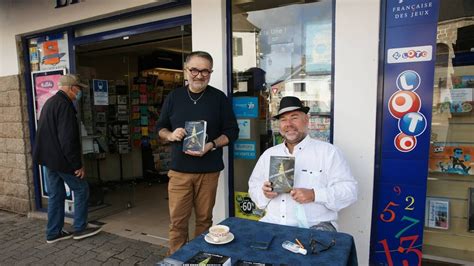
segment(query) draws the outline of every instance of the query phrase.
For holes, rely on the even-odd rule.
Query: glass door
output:
[[[333,1],[287,1],[232,1],[232,84],[234,111],[238,120],[240,130],[239,137],[234,146],[234,174],[233,187],[235,216],[258,220],[262,214],[261,210],[256,210],[248,195],[248,180],[259,156],[268,148],[283,141],[279,133],[278,121],[271,120],[278,110],[280,99],[285,96],[298,96],[310,110],[309,133],[311,137],[330,142],[332,137],[332,49],[333,27]]]
[[[474,22],[473,4],[456,5],[451,1],[441,1],[437,40],[431,140],[429,159],[429,173],[427,187],[427,193],[423,250],[424,258],[466,265],[474,263],[474,199],[473,195],[474,183],[474,114],[473,110],[474,76]]]

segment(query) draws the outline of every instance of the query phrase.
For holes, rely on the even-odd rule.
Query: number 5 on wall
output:
[[[384,212],[380,214],[380,219],[384,222],[391,222],[395,219],[396,215],[394,211],[390,209],[389,210],[390,206],[398,206],[400,205],[393,202],[391,200],[387,205],[383,211]],[[390,218],[386,219],[385,216],[388,211]]]

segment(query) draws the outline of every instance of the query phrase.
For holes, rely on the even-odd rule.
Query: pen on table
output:
[[[301,248],[305,249],[305,248],[301,242],[296,238],[295,239],[297,243]]]

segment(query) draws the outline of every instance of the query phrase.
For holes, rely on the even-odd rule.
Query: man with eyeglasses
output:
[[[308,135],[308,129],[309,119],[308,114],[309,108],[302,105],[301,100],[293,96],[285,96],[280,102],[278,113],[273,118],[279,120],[279,127],[280,133],[284,139],[284,143],[277,145],[266,150],[260,157],[249,179],[249,194],[259,209],[265,209],[265,216],[259,221],[326,231],[336,231],[337,225],[338,211],[354,203],[357,199],[357,183],[350,170],[349,166],[338,149],[331,144],[313,139]],[[289,193],[278,193],[274,191],[269,179],[270,160],[271,156],[290,156],[295,158],[294,173],[294,185]]]
[[[85,176],[84,168],[82,164],[80,135],[76,112],[73,101],[79,101],[82,95],[82,89],[89,87],[82,83],[77,75],[68,74],[60,77],[59,82],[59,91],[46,101],[42,109],[38,124],[34,146],[33,157],[35,162],[43,166],[48,196],[48,220],[46,233],[47,243],[52,243],[71,238],[78,240],[95,235],[101,231],[101,227],[87,224],[88,210],[89,188]],[[74,234],[64,231],[65,202],[66,194],[64,181],[74,193]]]
[[[157,125],[159,135],[162,139],[171,142],[172,147],[168,189],[170,219],[169,240],[169,253],[171,255],[188,241],[188,224],[192,209],[194,208],[196,220],[195,236],[199,236],[212,225],[212,211],[214,207],[219,175],[224,168],[222,157],[222,147],[237,139],[239,129],[230,101],[222,91],[208,85],[213,68],[213,59],[209,53],[201,51],[194,51],[187,56],[185,64],[185,77],[189,85],[174,90],[168,95],[163,104]],[[183,140],[185,136],[191,134],[184,129],[186,121],[198,121],[204,119],[207,123],[207,139],[203,151],[195,151],[187,150],[183,152]]]

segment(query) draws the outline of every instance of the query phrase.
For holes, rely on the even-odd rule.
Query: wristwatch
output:
[[[217,149],[217,146],[214,140],[211,141],[211,142],[213,146],[214,147],[210,150],[213,151]]]

